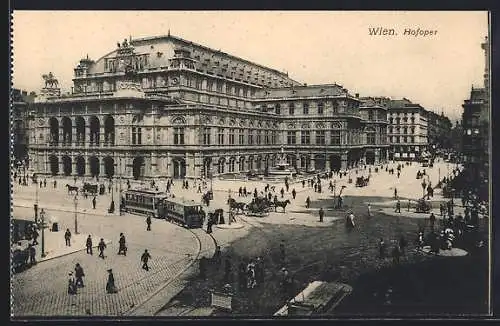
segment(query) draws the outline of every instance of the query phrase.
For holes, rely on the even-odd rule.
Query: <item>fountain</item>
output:
[[[281,155],[278,159],[278,160],[277,164],[273,167],[269,167],[267,175],[272,178],[287,177],[291,177],[291,178],[295,177],[297,173],[294,167],[287,163],[286,160],[283,148],[281,148]]]

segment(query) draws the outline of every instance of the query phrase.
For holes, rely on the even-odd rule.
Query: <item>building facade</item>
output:
[[[388,103],[388,117],[389,123],[388,140],[390,144],[389,159],[410,159],[412,160],[420,158],[421,154],[428,150],[428,116],[427,112],[421,105],[413,103],[409,100],[405,98],[399,100],[390,100]]]
[[[445,149],[450,149],[453,145],[453,141],[451,137],[452,124],[448,117],[444,116],[444,113],[438,114],[431,111],[427,111],[428,129],[428,137],[429,149],[431,152],[440,150]]]
[[[12,149],[13,159],[17,162],[28,162],[27,158],[28,156],[28,144],[29,140],[28,131],[28,127],[29,111],[34,99],[34,93],[29,94],[25,91],[17,89],[12,89],[11,94],[11,127],[10,131],[12,144]]]
[[[490,149],[489,150],[490,125],[489,78],[490,69],[489,56],[489,41],[487,36],[481,46],[484,51],[485,57],[485,64],[484,83],[483,87],[479,88],[472,87],[469,98],[464,101],[462,118],[463,140],[463,147],[462,152],[467,163],[480,163],[488,166]]]
[[[332,84],[306,86],[290,78],[286,74],[210,48],[169,35],[168,36],[126,40],[118,44],[114,50],[95,61],[88,58],[81,59],[75,70],[71,95],[61,95],[58,87],[45,87],[33,108],[30,122],[30,161],[39,173],[51,175],[66,175],[141,178],[195,178],[252,171],[264,171],[275,164],[283,151],[288,162],[301,171],[324,170],[339,170],[365,163],[381,163],[387,158],[387,108],[374,99],[360,99],[358,95],[352,95],[340,85]]]

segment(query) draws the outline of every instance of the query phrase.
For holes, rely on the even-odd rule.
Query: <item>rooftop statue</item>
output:
[[[45,88],[48,88],[50,85],[50,88],[54,87],[57,88],[58,86],[58,81],[55,77],[52,72],[49,72],[49,74],[43,74],[42,77],[44,79],[45,83]]]

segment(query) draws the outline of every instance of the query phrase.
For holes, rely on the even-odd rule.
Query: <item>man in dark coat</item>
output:
[[[324,215],[324,211],[323,208],[320,208],[319,213],[319,222],[323,222]]]
[[[106,245],[103,238],[101,238],[99,244],[98,243],[98,247],[100,254],[99,252],[99,257],[103,259],[105,258],[104,254],[104,250],[107,246]]]
[[[147,271],[149,271],[149,266],[147,264],[151,256],[146,248],[144,252],[141,256],[141,260],[143,264],[142,267],[144,269]]]
[[[147,216],[146,221],[147,227],[147,231],[151,231],[151,222],[152,224],[151,217],[149,216]]]
[[[309,208],[310,206],[310,199],[309,195],[306,199],[306,208]]]
[[[29,260],[29,264],[32,265],[36,264],[36,251],[35,247],[31,244],[29,244],[28,248]]]
[[[94,196],[92,200],[92,205],[94,210],[96,207],[96,197]]]
[[[108,280],[106,284],[106,292],[109,293],[117,293],[117,289],[116,289],[114,276],[111,268],[108,270]]]
[[[93,247],[91,235],[89,235],[86,241],[86,253],[89,254],[93,255],[92,248]]]
[[[36,228],[34,226],[32,233],[33,243],[31,244],[35,245],[39,244],[38,243],[37,239],[39,235],[39,234]]]
[[[85,276],[83,269],[79,263],[77,263],[75,267],[75,275],[76,279],[75,282],[75,286],[80,287],[84,287],[84,285],[82,277]]]
[[[69,229],[67,229],[64,235],[66,246],[71,246],[71,240],[70,242],[71,237],[71,233]]]
[[[127,252],[126,243],[126,239],[123,233],[120,233],[119,242],[119,249],[117,254],[119,255],[122,254],[125,256],[126,256],[126,250]]]
[[[294,187],[292,190],[292,197],[295,201],[296,195],[296,191]]]

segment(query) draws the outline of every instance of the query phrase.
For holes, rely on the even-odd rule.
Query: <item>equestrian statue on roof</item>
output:
[[[58,86],[58,81],[55,77],[52,72],[49,72],[49,74],[43,74],[42,77],[44,79],[45,83],[45,88],[49,88],[47,87],[53,88],[57,88]]]

